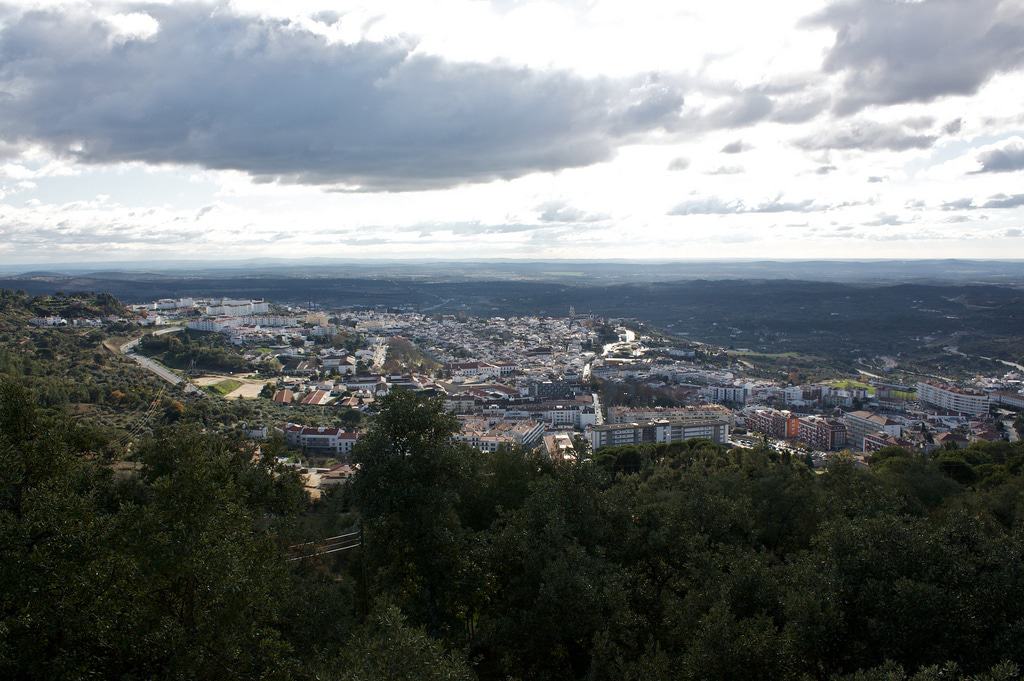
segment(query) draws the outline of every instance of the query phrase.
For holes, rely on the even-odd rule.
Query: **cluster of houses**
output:
[[[725,443],[736,426],[780,440],[801,442],[812,450],[870,452],[892,444],[924,451],[952,442],[965,443],[1006,437],[990,407],[1024,408],[1023,383],[1010,381],[984,387],[947,385],[927,381],[905,386],[871,378],[869,384],[852,382],[787,385],[772,381],[744,379],[742,361],[707,361],[715,348],[642,335],[621,319],[611,343],[593,318],[571,314],[561,318],[529,316],[479,318],[409,312],[323,311],[271,306],[263,300],[187,299],[154,302],[147,312],[185,319],[191,328],[224,333],[240,345],[273,344],[283,367],[269,398],[278,404],[373,411],[379,399],[397,387],[442,396],[448,410],[458,415],[462,424],[461,440],[486,452],[507,445],[544,448],[553,458],[572,456],[580,437],[594,450],[614,444],[671,441],[699,436]],[[606,418],[591,380],[641,382],[653,388],[671,386],[674,400],[691,406],[660,412],[611,405]],[[430,360],[430,369],[408,367],[400,374],[382,370],[395,337],[409,342]],[[350,351],[322,341],[340,330],[357,334],[362,344]]]
[[[1014,407],[1024,406],[1024,394],[1008,392],[993,393],[935,381],[922,381],[913,386],[896,386],[880,384],[873,390],[859,389],[852,391],[856,400],[871,405],[873,409],[842,408],[850,402],[833,400],[827,392],[800,388],[801,397],[792,401],[788,410],[768,406],[745,407],[740,413],[747,430],[774,438],[800,441],[818,451],[850,450],[870,453],[891,445],[926,453],[951,445],[962,447],[974,442],[994,441],[1011,438],[997,415],[992,414],[991,407],[1002,404]],[[807,412],[808,405],[819,408],[817,413]]]

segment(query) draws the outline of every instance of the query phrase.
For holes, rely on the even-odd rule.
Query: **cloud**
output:
[[[951,201],[944,202],[941,207],[942,210],[961,210],[975,208],[973,199],[969,198],[963,198]]]
[[[668,215],[677,216],[704,215],[751,214],[760,214],[790,212],[816,212],[828,210],[828,206],[815,205],[811,199],[794,202],[790,201],[782,201],[780,196],[770,201],[749,205],[740,200],[724,201],[716,197],[690,200],[679,204],[669,211]]]
[[[498,63],[457,63],[416,52],[410,41],[332,43],[296,22],[232,14],[226,5],[179,4],[145,6],[157,29],[141,37],[118,31],[87,8],[27,12],[4,18],[0,38],[0,144],[40,144],[56,155],[87,163],[138,161],[150,164],[181,164],[245,172],[258,180],[330,185],[371,190],[408,190],[438,188],[584,166],[610,159],[619,145],[678,126],[683,99],[676,87],[653,76],[633,79],[584,78],[565,71],[529,69]],[[738,124],[748,116],[742,108],[732,113]],[[137,26],[147,23],[132,15]]]
[[[538,221],[546,223],[582,223],[595,222],[607,219],[607,215],[595,213],[587,213],[562,201],[550,201],[538,206]]]
[[[947,123],[942,129],[945,134],[951,135],[955,135],[961,132],[963,125],[962,118],[957,118]]]
[[[706,126],[714,128],[736,128],[748,126],[768,118],[774,109],[774,101],[760,90],[747,90],[739,93],[728,102],[710,111],[706,116]]]
[[[741,166],[720,166],[707,172],[708,175],[728,175],[741,174],[745,172],[745,169]]]
[[[458,236],[474,236],[498,234],[511,234],[562,229],[566,226],[562,223],[533,224],[527,223],[487,223],[479,221],[465,221],[463,222],[427,222],[415,224],[407,229],[418,232],[420,237],[426,237],[442,232]]]
[[[1004,236],[1009,237],[1020,237],[1024,236],[1024,230],[1016,228],[1005,229]]]
[[[745,143],[741,140],[736,140],[723,146],[721,150],[722,153],[731,154],[735,154],[744,152],[754,148],[750,145]]]
[[[871,226],[875,227],[880,226],[896,226],[908,224],[910,222],[900,218],[898,215],[887,213],[879,213],[874,220],[862,223],[865,226]]]
[[[1024,194],[1019,194],[1009,195],[1000,193],[994,195],[979,207],[985,209],[1010,208],[1015,208],[1024,206]]]
[[[815,173],[821,175],[826,175],[831,173],[837,170],[837,166],[830,164],[827,164],[819,166],[815,169]]]
[[[887,180],[887,176],[869,176],[867,180],[868,183],[881,183]]]
[[[1011,172],[1024,170],[1024,139],[1016,137],[1007,142],[1003,147],[990,149],[979,154],[978,161],[982,167],[974,173],[990,173]]]
[[[683,157],[678,157],[669,162],[667,169],[671,171],[680,171],[685,170],[690,167],[690,159]]]
[[[999,193],[991,196],[983,204],[976,204],[972,198],[966,198],[945,202],[940,206],[942,210],[950,211],[957,210],[994,209],[1000,209],[1015,208],[1024,206],[1024,194],[1018,194],[1008,195],[1004,193]]]
[[[770,120],[780,123],[791,124],[797,124],[809,121],[826,109],[830,102],[830,97],[826,94],[815,92],[812,92],[786,98],[777,102],[770,116]]]
[[[923,130],[931,128],[935,123],[935,119],[930,116],[918,116],[904,119],[902,123],[904,126],[914,130]]]
[[[938,137],[930,134],[921,134],[908,130],[909,126],[906,121],[902,124],[885,124],[868,120],[860,120],[841,125],[822,128],[813,134],[796,140],[795,145],[806,150],[827,150],[834,149],[845,150],[856,149],[868,151],[888,150],[897,151],[928,148],[937,141]]]
[[[913,2],[889,0],[849,0],[833,4],[805,21],[812,26],[828,26],[836,31],[835,41],[827,54],[823,67],[826,72],[843,74],[842,91],[834,108],[840,116],[854,113],[868,106],[932,101],[946,95],[972,95],[995,74],[1014,70],[1024,64],[1024,7],[1016,0],[920,0]]]

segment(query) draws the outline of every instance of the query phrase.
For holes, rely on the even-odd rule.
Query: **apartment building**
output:
[[[609,423],[628,423],[658,420],[667,420],[671,421],[721,419],[727,420],[731,429],[735,423],[735,415],[733,411],[724,406],[717,404],[707,404],[695,406],[669,407],[642,407],[612,406],[607,409]]]
[[[453,440],[465,443],[483,452],[494,452],[503,446],[520,446],[526,448],[531,448],[540,442],[545,430],[544,425],[536,421],[529,420],[517,421],[507,421],[484,417],[459,417],[462,424],[460,432],[453,436]]]
[[[708,386],[701,390],[701,395],[710,402],[719,403],[731,403],[742,404],[746,402],[749,396],[749,392],[747,388],[743,386]]]
[[[883,415],[861,410],[848,412],[843,415],[842,420],[847,429],[847,441],[850,447],[859,450],[865,449],[864,439],[868,436],[881,432],[894,437],[900,437],[902,430],[901,424]]]
[[[993,394],[992,397],[993,401],[997,404],[1017,409],[1024,409],[1024,394],[1005,391],[1001,391]]]
[[[302,449],[303,453],[325,456],[346,456],[351,453],[353,447],[359,439],[358,433],[334,427],[313,427],[292,423],[286,423],[283,428],[286,443],[291,447]]]
[[[551,427],[570,427],[583,430],[588,426],[596,424],[597,420],[593,403],[573,400],[558,400],[529,404],[520,404],[507,407],[505,411],[505,419],[533,419],[544,423]]]
[[[203,332],[223,332],[231,326],[223,320],[207,319],[192,320],[187,322],[186,326],[189,330],[193,330]]]
[[[456,363],[448,365],[449,371],[453,377],[474,378],[496,378],[502,376],[502,367],[497,365],[486,362],[475,361],[473,362]]]
[[[815,416],[807,416],[799,419],[798,426],[798,438],[814,449],[822,451],[829,451],[839,449],[847,445],[847,429],[845,424],[838,420]]]
[[[664,419],[637,423],[612,423],[592,426],[585,432],[594,452],[604,447],[651,443],[660,443],[677,442],[698,438],[705,438],[724,445],[728,440],[729,426],[725,419],[715,419],[672,421]]]
[[[757,409],[745,416],[745,420],[748,431],[759,433],[772,437],[787,439],[794,438],[799,435],[799,419],[789,411],[770,409]]]
[[[970,390],[947,384],[927,381],[917,382],[917,400],[925,404],[946,411],[962,414],[975,415],[987,413],[989,409],[990,399],[988,394]]]
[[[211,302],[205,309],[205,315],[212,316],[243,317],[269,313],[269,304],[261,300],[234,300],[225,298]]]

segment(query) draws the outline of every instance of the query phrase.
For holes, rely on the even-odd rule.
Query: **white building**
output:
[[[800,405],[804,403],[803,394],[803,389],[799,386],[789,386],[783,389],[783,399],[786,404],[796,405]]]
[[[587,430],[587,436],[593,452],[604,447],[651,443],[679,442],[696,438],[705,438],[724,445],[728,440],[729,426],[725,419],[709,419],[707,420],[679,421],[658,420],[641,423],[629,423],[594,425]]]
[[[612,406],[607,409],[609,423],[629,423],[660,420],[680,421],[692,420],[725,419],[732,428],[735,423],[735,414],[728,408],[718,404],[676,407],[642,407]]]
[[[859,451],[867,449],[864,442],[866,437],[875,435],[881,432],[887,435],[898,438],[902,435],[902,427],[900,423],[885,416],[862,410],[844,413],[842,420],[847,428],[847,443]]]
[[[516,421],[495,420],[484,417],[461,417],[462,427],[460,432],[453,436],[454,440],[466,443],[476,449],[486,452],[496,452],[499,447],[516,445],[528,448],[535,446],[542,439],[545,429],[543,424],[532,420]]]
[[[192,320],[186,323],[187,329],[204,332],[221,332],[231,327],[222,321],[213,319],[200,319],[198,320]]]
[[[234,300],[225,298],[218,301],[211,301],[211,304],[206,306],[205,311],[206,315],[211,316],[217,316],[240,317],[264,314],[269,313],[269,304],[261,300]]]
[[[455,363],[449,366],[452,376],[471,378],[494,378],[504,375],[501,366],[485,362],[474,361],[474,362]],[[515,369],[511,366],[511,370],[505,373],[510,373]]]
[[[720,403],[724,402],[741,404],[746,402],[750,392],[746,386],[708,386],[700,391],[701,396],[711,402]]]
[[[927,382],[917,382],[917,397],[920,402],[946,411],[974,415],[988,413],[990,399],[988,394],[963,389],[956,386]]]
[[[1015,393],[1007,391],[1002,391],[1000,392],[996,392],[993,396],[993,400],[998,404],[1018,409],[1024,409],[1024,394],[1020,393]]]
[[[303,452],[331,456],[348,455],[360,437],[358,433],[334,427],[312,427],[288,422],[283,428],[286,443],[291,447],[300,448]]]

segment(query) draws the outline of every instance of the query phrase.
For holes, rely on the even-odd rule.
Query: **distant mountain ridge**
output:
[[[542,260],[534,261],[488,260],[446,261],[440,260],[342,261],[319,258],[296,260],[258,259],[252,261],[132,263],[7,266],[0,271],[12,279],[36,279],[51,280],[83,278],[123,280],[145,280],[195,278],[235,278],[247,276],[315,278],[413,279],[440,282],[495,280],[541,281],[570,283],[667,281],[701,279],[779,279],[870,283],[901,282],[941,283],[946,282],[1024,285],[1024,260],[748,260],[636,261]]]

